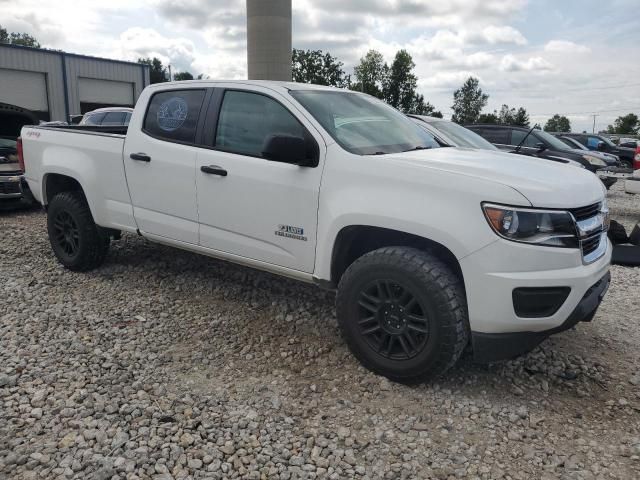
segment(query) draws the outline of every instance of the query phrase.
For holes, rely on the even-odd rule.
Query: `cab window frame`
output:
[[[206,108],[208,105],[212,94],[213,88],[204,86],[195,88],[166,88],[153,92],[146,105],[141,127],[142,133],[150,137],[160,141],[190,146],[203,147],[202,137],[202,133],[204,121],[206,114]],[[159,94],[181,92],[191,92],[189,91],[205,92],[198,113],[198,117],[196,120],[194,141],[186,141],[177,139],[173,139],[161,136],[154,133],[145,128],[146,122],[153,99]]]
[[[277,163],[295,166],[294,164],[289,164],[281,162],[274,162],[262,156],[245,152],[240,152],[222,147],[216,145],[217,136],[224,99],[227,92],[235,92],[258,95],[265,97],[277,103],[295,119],[302,128],[303,134],[306,141],[311,143],[311,147],[313,151],[313,155],[318,159],[320,150],[318,141],[313,135],[298,115],[297,115],[286,105],[282,101],[267,93],[250,89],[240,88],[229,88],[219,87],[214,89],[205,117],[203,137],[203,143],[205,148],[243,157],[256,158],[272,163]]]

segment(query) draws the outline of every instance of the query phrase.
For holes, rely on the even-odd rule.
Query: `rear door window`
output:
[[[508,145],[510,142],[510,132],[508,129],[496,128],[484,128],[479,132],[477,132],[487,140],[494,144],[504,144]]]
[[[105,116],[105,113],[96,113],[86,116],[84,120],[83,118],[82,124],[91,125],[101,125],[102,122]]]
[[[102,122],[102,125],[124,125],[125,117],[127,112],[107,112]]]
[[[592,150],[597,150],[598,145],[602,140],[596,137],[590,136],[587,139],[587,147]]]
[[[194,143],[198,121],[205,94],[205,89],[187,89],[185,90],[173,90],[154,94],[150,101],[143,125],[143,131],[152,136],[163,140],[184,143]]]
[[[522,140],[524,139],[528,132],[517,130],[511,130],[511,140],[510,144],[515,146],[519,145]],[[537,148],[537,143],[544,143],[536,137],[534,133],[530,133],[527,137],[524,143],[523,142],[523,147]]]

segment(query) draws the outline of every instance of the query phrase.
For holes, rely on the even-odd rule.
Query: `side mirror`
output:
[[[84,115],[70,115],[70,124],[73,125],[78,125],[82,119]]]
[[[539,153],[547,149],[546,145],[544,143],[540,142],[541,143],[536,143],[536,147]]]
[[[599,151],[603,151],[605,148],[605,143],[603,141],[599,141],[597,144],[596,149]]]
[[[316,167],[318,164],[318,155],[315,150],[305,138],[288,135],[271,135],[265,141],[262,153],[264,158],[272,161],[293,164],[308,167]]]

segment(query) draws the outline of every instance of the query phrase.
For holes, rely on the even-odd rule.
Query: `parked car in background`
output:
[[[502,150],[518,154],[558,161],[572,160],[579,163],[595,174],[599,169],[607,167],[607,163],[588,152],[581,153],[572,150],[563,142],[554,136],[542,130],[508,125],[468,125],[467,127],[495,145]],[[603,178],[602,181],[608,188],[616,182],[616,178]]]
[[[584,153],[584,151],[590,152],[589,154],[601,159],[606,162],[608,167],[617,167],[621,166],[621,163],[619,157],[615,155],[603,152],[589,150],[588,148],[573,138],[558,134],[554,135],[567,145],[570,149],[575,150],[579,153]]]
[[[85,113],[79,125],[108,126],[115,126],[128,125],[130,120],[133,109],[124,107],[109,107],[98,109]]]
[[[413,121],[435,137],[438,142],[445,146],[470,148],[474,148],[486,150],[497,150],[499,149],[476,133],[451,121],[440,118],[421,115],[416,115],[410,114],[409,116]]]
[[[565,136],[575,139],[590,150],[604,152],[618,156],[623,167],[632,168],[633,163],[637,148],[635,147],[630,148],[617,146],[608,138],[601,135],[591,134],[566,133]]]
[[[427,131],[432,134],[437,141],[444,146],[456,147],[473,148],[488,150],[499,150],[498,148],[473,131],[454,122],[434,117],[415,115],[408,115],[411,119]],[[585,168],[582,164],[572,160],[556,158],[552,159],[542,158],[545,160],[551,160],[560,163],[564,163],[581,168]]]
[[[489,361],[512,357],[531,349],[548,336],[592,319],[609,285],[611,249],[607,234],[609,216],[604,187],[589,171],[526,157],[516,162],[504,152],[459,148],[440,148],[431,135],[386,103],[362,93],[311,84],[243,80],[232,82],[196,81],[150,85],[142,92],[128,127],[120,127],[122,134],[103,135],[100,127],[31,127],[23,129],[23,160],[33,193],[46,207],[51,248],[62,265],[72,270],[96,269],[106,258],[110,240],[124,230],[156,242],[223,259],[337,290],[336,307],[338,323],[351,351],[368,368],[399,382],[416,383],[435,377],[454,365],[470,340],[477,360]]]
[[[629,148],[631,148],[635,149],[639,147],[640,147],[640,140],[632,138],[621,138],[618,144],[618,147]]]
[[[23,174],[23,170],[19,164],[18,145],[17,139],[23,126],[28,125],[36,125],[40,122],[34,114],[26,109],[12,105],[0,103],[0,203],[5,204],[11,202],[31,203],[33,199]]]

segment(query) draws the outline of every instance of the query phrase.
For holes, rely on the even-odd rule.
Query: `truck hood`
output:
[[[601,201],[605,195],[604,186],[596,175],[585,169],[544,159],[493,151],[464,148],[437,148],[390,154],[389,158],[399,162],[407,162],[415,166],[440,170],[476,178],[508,186],[518,191],[535,207],[558,208],[573,208],[585,206]],[[486,201],[492,201],[489,195]]]

